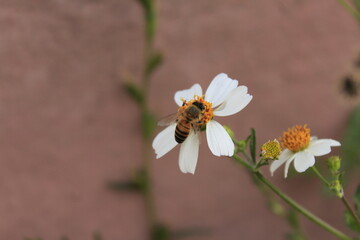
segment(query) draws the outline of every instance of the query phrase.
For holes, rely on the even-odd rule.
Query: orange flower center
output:
[[[282,145],[283,148],[286,148],[294,152],[296,152],[300,151],[304,149],[309,145],[310,139],[310,129],[306,126],[308,125],[300,126],[296,125],[296,126],[289,129],[285,132],[284,132],[282,137],[280,138]]]
[[[201,96],[195,95],[193,100],[187,102],[186,100],[182,99],[181,100],[183,101],[183,105],[179,108],[179,111],[182,111],[189,107],[191,105],[195,105],[199,107],[201,111],[201,117],[200,121],[202,122],[202,125],[204,125],[208,123],[213,117],[214,116],[212,108],[212,103],[208,102],[204,100],[204,96]]]

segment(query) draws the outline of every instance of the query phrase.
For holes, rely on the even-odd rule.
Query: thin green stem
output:
[[[151,228],[157,223],[154,199],[152,188],[151,168],[150,167],[150,156],[149,141],[146,139],[144,139],[143,150],[143,158],[142,169],[144,177],[145,184],[142,193],[144,197],[146,213],[148,221],[149,224]]]
[[[155,21],[156,16],[154,0],[150,0],[146,1],[140,1],[143,7],[145,14],[145,31],[144,54],[144,61],[141,85],[141,88],[143,96],[143,100],[140,106],[140,110],[143,118],[149,114],[148,97],[149,99],[149,89],[151,74],[147,73],[147,68],[154,48],[153,43],[154,36],[156,24]],[[154,228],[158,223],[156,213],[155,202],[154,198],[152,181],[151,170],[151,143],[150,136],[147,131],[149,131],[143,127],[143,139],[142,150],[143,154],[141,170],[142,170],[144,179],[144,185],[142,190],[142,194],[144,198],[145,205],[145,209],[150,230],[152,236]],[[144,121],[148,121],[148,119],[141,119]],[[144,122],[142,123],[144,126]]]
[[[146,132],[143,132],[143,146],[142,150],[143,152],[143,156],[142,169],[144,174],[145,180],[145,185],[143,190],[143,194],[145,202],[145,207],[149,225],[151,229],[155,226],[157,222],[156,215],[152,186],[150,158],[150,147],[151,143],[148,137]],[[149,76],[144,73],[143,76],[142,83],[143,101],[141,105],[142,116],[148,114],[148,96],[149,80]],[[145,53],[145,65],[148,60],[149,56],[149,52],[152,47],[148,42],[146,42]],[[145,128],[143,131],[146,131]],[[145,67],[144,70],[145,73]]]
[[[339,3],[344,7],[347,12],[353,16],[358,20],[360,20],[360,13],[354,8],[345,0],[338,0]]]
[[[289,225],[292,229],[294,233],[302,237],[300,238],[302,239],[306,239],[299,222],[297,212],[293,209],[292,208],[288,209],[283,208],[282,204],[281,204],[277,201],[282,201],[280,200],[276,200],[274,195],[271,190],[265,185],[254,175],[250,173],[249,173],[255,185],[262,194],[267,201],[267,205],[268,205],[270,210],[276,215],[284,219]]]
[[[360,220],[356,213],[347,200],[345,196],[345,194],[343,194],[341,198],[342,202],[345,206],[346,208],[352,216],[359,226],[360,226]],[[331,183],[327,181],[317,169],[314,165],[312,168],[312,169],[316,174],[324,183],[326,185],[331,189]]]
[[[352,239],[340,231],[330,225],[321,219],[310,212],[285,194],[279,189],[265,178],[260,171],[255,169],[248,163],[242,159],[237,155],[234,155],[233,158],[238,162],[244,166],[249,170],[262,182],[278,196],[286,202],[287,204],[313,222],[332,234],[340,239],[345,240],[350,240]]]
[[[261,173],[258,172],[254,174],[266,185],[276,194],[293,208],[303,215],[311,221],[317,224],[321,227],[340,239],[347,240],[352,239],[343,233],[330,225],[321,219],[316,216],[289,197],[283,193],[276,187],[265,178],[264,177]]]
[[[331,185],[323,175],[319,172],[315,166],[312,166],[311,168],[315,173],[321,180],[323,183],[329,187],[331,186]]]
[[[245,161],[239,156],[235,154],[231,157],[234,159],[239,163],[245,167],[252,172],[254,171],[254,170],[253,166],[246,161]]]
[[[351,206],[345,196],[344,194],[343,197],[341,199],[344,204],[345,205],[347,209],[350,213],[360,228],[360,220],[359,218],[352,207]]]

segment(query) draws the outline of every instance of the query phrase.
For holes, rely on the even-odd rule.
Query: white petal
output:
[[[341,146],[341,143],[337,141],[332,139],[328,139],[330,142],[332,147],[339,146]]]
[[[208,88],[205,95],[205,100],[212,103],[212,107],[214,108],[221,104],[226,98],[230,92],[238,86],[238,82],[237,80],[233,80],[227,76],[228,75],[224,73],[220,73],[213,79]]]
[[[179,164],[180,170],[184,173],[190,173],[194,174],[198,158],[199,147],[199,143],[200,143],[198,135],[191,131],[189,135],[186,139],[181,145],[179,159]]]
[[[311,136],[310,141],[317,140],[319,138],[316,136]]]
[[[275,170],[277,170],[280,166],[293,157],[294,153],[291,151],[287,149],[286,149],[281,152],[281,153],[278,160],[274,160],[271,164],[270,167],[270,172],[273,177],[273,175]]]
[[[234,144],[231,138],[224,128],[221,124],[213,120],[212,120],[207,123],[206,130],[207,141],[210,149],[213,154],[217,156],[233,156],[234,152]]]
[[[174,99],[178,106],[182,106],[183,103],[181,99],[183,99],[187,101],[189,101],[193,99],[195,95],[202,96],[202,89],[200,85],[199,84],[195,84],[189,89],[181,90],[176,92],[174,96]]]
[[[214,115],[219,116],[226,116],[234,114],[240,111],[249,104],[249,103],[252,99],[252,95],[251,95],[247,93],[248,89],[246,86],[239,86],[230,92],[230,93],[223,103],[214,111]]]
[[[288,172],[289,167],[291,163],[294,159],[298,153],[294,153],[292,157],[289,159],[288,160],[285,165],[284,172],[284,177],[287,178]]]
[[[306,150],[299,152],[295,155],[294,166],[297,172],[303,172],[307,170],[307,169],[315,164],[315,159],[314,155],[310,152]]]
[[[177,143],[175,140],[175,132],[176,124],[172,124],[166,128],[157,135],[153,141],[152,146],[155,151],[157,159],[161,157],[167,153],[177,145]]]
[[[331,152],[331,146],[339,146],[341,145],[338,141],[330,139],[320,139],[318,140],[311,140],[307,149],[310,152],[315,156],[322,156],[327,154]]]

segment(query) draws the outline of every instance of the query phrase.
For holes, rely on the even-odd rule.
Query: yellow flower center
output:
[[[183,111],[189,107],[191,105],[196,105],[201,111],[201,117],[200,122],[201,120],[201,125],[204,125],[208,123],[213,117],[214,116],[212,108],[212,103],[208,102],[204,100],[204,95],[202,96],[195,95],[193,100],[187,102],[186,100],[182,99],[181,100],[183,101],[183,105],[179,108],[179,111]]]
[[[276,140],[266,142],[266,143],[262,145],[261,150],[261,156],[263,159],[267,159],[271,160],[278,159],[279,156],[281,151],[281,147],[279,142],[275,139]]]
[[[284,131],[283,135],[281,139],[282,147],[290,150],[294,152],[296,152],[300,151],[304,149],[309,145],[310,139],[310,129],[306,126],[308,125],[300,126],[296,125],[296,126],[289,129],[285,132]]]

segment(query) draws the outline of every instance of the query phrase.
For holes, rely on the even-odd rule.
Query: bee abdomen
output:
[[[181,121],[177,124],[175,132],[175,138],[176,142],[180,144],[183,143],[189,134],[190,130],[190,124],[187,122]]]

